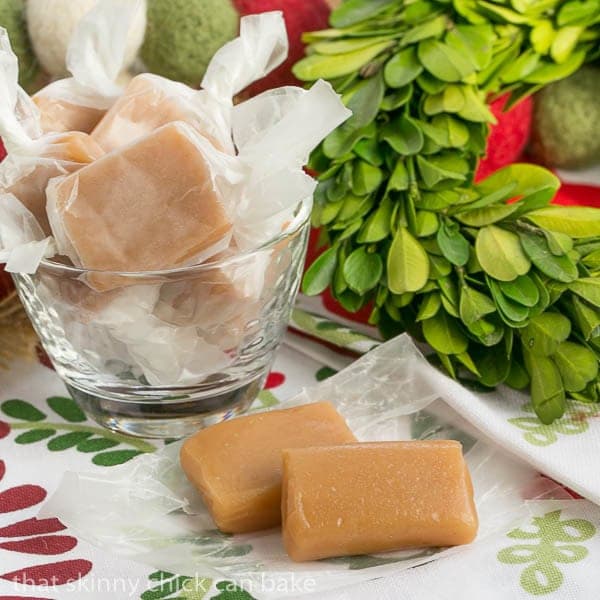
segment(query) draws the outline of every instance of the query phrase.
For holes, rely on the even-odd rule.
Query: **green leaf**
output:
[[[463,119],[476,123],[496,123],[496,119],[487,104],[484,93],[476,89],[472,86],[464,86],[462,90],[465,101],[463,108],[456,113]]]
[[[311,45],[311,52],[323,55],[328,55],[345,54],[353,51],[362,49],[375,44],[390,40],[390,36],[377,36],[379,37],[358,38],[342,39],[330,41],[323,41],[317,42]]]
[[[373,166],[381,166],[384,161],[384,155],[382,146],[380,146],[376,138],[366,138],[357,142],[353,148],[353,152],[358,156]]]
[[[0,406],[2,411],[8,416],[18,419],[30,422],[34,422],[43,421],[47,416],[30,403],[20,399],[12,399],[3,402]]]
[[[458,325],[458,321],[450,316],[444,310],[440,310],[434,317],[423,321],[422,326],[423,334],[426,341],[433,349],[444,354],[461,354],[467,351],[468,345],[468,340]]]
[[[555,280],[567,283],[574,281],[578,276],[577,266],[567,255],[559,256],[552,254],[544,237],[538,235],[527,233],[520,233],[519,235],[523,249],[531,261],[541,272]]]
[[[65,421],[73,423],[84,422],[86,421],[86,416],[74,400],[67,397],[51,397],[47,399],[47,403],[51,409],[65,420]]]
[[[417,163],[421,176],[426,187],[430,189],[442,182],[449,181],[461,182],[466,180],[466,176],[469,171],[469,165],[463,158],[458,155],[452,154],[443,154],[432,156],[427,159],[417,154]]]
[[[547,230],[542,230],[548,244],[550,251],[557,256],[561,256],[570,252],[573,248],[573,241],[570,236],[558,232],[554,232]]]
[[[55,435],[56,430],[48,428],[49,429],[34,429],[26,431],[18,435],[15,439],[15,443],[24,445],[41,441]]]
[[[453,223],[449,224],[442,220],[437,233],[437,242],[444,256],[453,264],[457,266],[464,266],[468,261],[470,244],[462,234],[457,224]]]
[[[344,277],[350,289],[358,294],[363,295],[375,287],[378,283],[383,271],[383,263],[379,254],[372,253],[368,253],[365,248],[361,246],[352,252],[345,261],[343,267],[343,271]]]
[[[386,94],[381,103],[381,109],[385,111],[393,111],[408,103],[412,96],[413,90],[413,85],[408,85],[390,93]]]
[[[446,37],[445,42],[457,51],[470,62],[473,67],[479,71],[487,67],[491,60],[492,56],[493,44],[496,36],[491,25],[478,25],[476,26],[459,24],[449,31]]]
[[[500,74],[501,80],[505,83],[509,83],[520,82],[536,69],[541,59],[540,55],[532,49],[528,49],[520,55],[518,59],[501,70]]]
[[[557,349],[553,357],[561,375],[564,387],[567,392],[578,392],[584,389],[589,382],[595,380],[598,374],[598,359],[594,352],[583,346],[569,341],[566,341],[559,344]]]
[[[439,221],[436,213],[430,211],[420,210],[416,214],[415,232],[418,237],[428,237],[436,233],[439,227]]]
[[[564,342],[569,337],[571,330],[571,324],[568,318],[558,313],[553,313],[547,312],[530,319],[528,326],[519,330],[519,332],[524,346],[532,355],[549,356],[555,353],[558,347],[559,343]]]
[[[326,137],[323,143],[323,153],[330,158],[337,158],[343,156],[349,152],[357,141],[365,137],[375,137],[376,129],[374,121],[383,98],[385,88],[382,75],[378,74],[365,80],[358,84],[357,89],[348,102],[347,107],[352,111],[353,115]]]
[[[475,361],[478,369],[481,374],[480,382],[487,387],[495,387],[504,382],[510,372],[510,362],[505,352],[499,350],[495,347],[487,349],[481,349]]]
[[[377,190],[383,178],[383,173],[379,168],[361,160],[355,162],[352,179],[353,183],[352,187],[354,194],[360,196],[369,194]]]
[[[387,85],[393,88],[400,88],[412,82],[423,70],[423,68],[417,57],[415,48],[411,46],[397,53],[389,59],[384,68],[384,78]]]
[[[529,316],[529,308],[513,301],[504,295],[501,290],[499,283],[500,283],[488,277],[487,282],[501,317],[511,328],[517,324],[523,324]]]
[[[403,159],[399,159],[396,164],[388,182],[388,190],[402,191],[407,190],[409,186],[409,179],[408,172]]]
[[[395,42],[383,41],[354,51],[343,54],[330,55],[312,54],[305,57],[295,64],[292,69],[293,74],[299,79],[303,81],[313,81],[321,78],[326,79],[331,79],[355,72],[375,58]]]
[[[444,89],[437,94],[427,96],[423,105],[423,110],[426,115],[437,115],[441,113],[457,113],[465,108],[465,98],[461,86],[457,85],[447,85]]]
[[[586,340],[600,335],[600,312],[595,308],[589,305],[578,297],[574,296],[572,299],[572,304],[575,320]]]
[[[503,205],[490,206],[458,213],[455,217],[467,226],[480,227],[492,224],[505,219],[518,209],[518,204],[501,204]]]
[[[550,55],[556,63],[562,64],[568,60],[576,46],[582,33],[584,32],[584,28],[580,26],[566,26],[560,28],[556,33],[550,49]]]
[[[599,6],[597,1],[581,0],[572,0],[565,3],[560,7],[557,19],[557,24],[561,27],[569,25],[587,25],[597,21]]]
[[[441,36],[445,31],[448,23],[447,21],[447,17],[443,15],[440,15],[423,23],[414,26],[404,33],[401,40],[401,45],[408,46],[425,39]]]
[[[460,313],[460,317],[467,326],[477,323],[487,315],[496,311],[496,307],[493,301],[486,295],[479,292],[473,288],[467,285],[463,285],[461,289],[459,309]]]
[[[350,26],[359,23],[376,15],[395,3],[396,0],[347,0],[333,11],[330,16],[330,22],[333,27],[342,28]]]
[[[406,227],[399,227],[391,245],[387,259],[387,276],[389,289],[394,293],[401,294],[405,292],[419,291],[426,284],[429,274],[429,262],[427,254],[420,243],[411,235]]]
[[[320,294],[330,285],[337,265],[337,252],[335,248],[329,248],[318,257],[312,264],[305,273],[302,285],[302,290],[304,294],[311,296]]]
[[[50,451],[62,451],[78,445],[81,442],[92,436],[93,434],[89,432],[84,432],[74,431],[56,437],[49,441],[47,446]]]
[[[427,39],[419,43],[418,48],[418,58],[427,71],[440,80],[448,82],[456,82],[461,81],[476,70],[473,65],[458,51],[454,48],[437,40]]]
[[[589,277],[585,278],[581,278],[573,283],[569,286],[570,290],[594,306],[600,308],[600,279]]]
[[[389,123],[382,128],[381,139],[385,141],[398,153],[404,155],[413,155],[418,153],[422,149],[424,140],[422,131],[415,121],[409,117],[402,115]]]
[[[519,197],[524,201],[533,196],[538,199],[549,202],[554,196],[560,185],[560,180],[549,171],[536,165],[515,163],[497,171],[476,185],[476,189],[484,196],[492,193],[507,186],[515,185],[510,197]]]
[[[469,354],[465,352],[465,353],[454,355],[457,360],[462,364],[470,371],[478,377],[481,377],[481,374]]]
[[[77,446],[77,450],[81,452],[87,453],[91,453],[96,452],[117,446],[119,442],[114,440],[102,437],[97,437],[95,438],[82,440]]]
[[[561,63],[557,63],[547,60],[541,60],[539,66],[524,79],[525,83],[540,84],[545,85],[565,78],[577,71],[585,61],[586,53],[583,49],[570,54],[568,58]]]
[[[432,292],[423,296],[423,299],[420,305],[416,320],[418,322],[432,318],[436,315],[441,307],[441,298],[439,292]]]
[[[357,236],[358,243],[372,243],[380,241],[388,237],[391,230],[391,221],[393,210],[393,204],[389,197],[385,197],[375,212],[368,217]]]
[[[524,253],[517,235],[494,225],[490,225],[478,230],[475,247],[478,261],[485,272],[492,277],[501,281],[511,281],[528,272],[531,266],[530,261]]]
[[[590,207],[576,206],[552,206],[531,212],[526,215],[527,219],[531,221],[540,227],[556,232],[562,233],[576,239],[589,237],[600,236],[600,209]]]
[[[430,271],[429,278],[436,280],[449,275],[452,271],[452,266],[450,262],[443,257],[430,254],[429,256],[430,264]]]
[[[143,453],[137,450],[118,450],[116,451],[100,453],[93,457],[92,462],[97,465],[102,466],[115,466],[124,463]]]
[[[504,382],[505,384],[514,389],[521,390],[530,385],[530,380],[529,375],[525,368],[517,360],[513,360],[510,365],[509,373]]]
[[[533,408],[543,424],[549,424],[563,415],[566,407],[566,396],[559,370],[552,360],[543,356],[534,356],[524,350],[524,357],[531,380],[531,396]]]
[[[467,126],[461,121],[447,114],[440,114],[433,117],[430,123],[421,123],[424,134],[441,147],[451,148],[460,148],[467,144],[469,137],[469,131]]]
[[[499,282],[499,287],[501,291],[505,296],[526,307],[532,307],[536,306],[540,298],[540,294],[536,285],[532,279],[526,275],[523,275],[510,282]]]

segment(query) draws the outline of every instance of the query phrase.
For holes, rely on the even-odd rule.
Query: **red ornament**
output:
[[[328,18],[330,9],[325,0],[233,0],[233,4],[241,16],[279,10],[283,12],[289,40],[289,54],[286,61],[270,74],[261,80],[251,85],[248,89],[249,95],[256,95],[266,90],[286,85],[299,85],[299,81],[291,73],[292,66],[304,56],[304,45],[301,38],[303,32],[319,30],[328,27]]]
[[[531,97],[526,98],[504,113],[504,109],[509,97],[506,95],[491,103],[490,107],[498,123],[492,127],[488,139],[486,156],[480,161],[476,176],[476,180],[482,179],[499,169],[520,159],[527,145],[530,136],[533,106]]]

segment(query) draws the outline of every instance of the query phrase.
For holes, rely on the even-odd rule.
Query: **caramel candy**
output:
[[[33,100],[40,110],[40,124],[43,132],[48,133],[76,131],[87,133],[91,133],[106,111],[101,109],[78,105],[66,101],[62,99],[44,95],[43,90],[33,96]]]
[[[132,144],[108,154],[74,174],[52,182],[47,191],[52,228],[57,239],[69,241],[71,259],[89,269],[103,271],[138,272],[168,269],[189,264],[230,234],[231,225],[212,182],[209,164],[184,123],[171,123]],[[98,281],[103,280],[101,286],[94,284],[95,289],[110,289],[112,279],[98,275]]]
[[[198,92],[183,84],[171,81],[153,74],[139,74],[130,81],[123,94],[107,112],[92,133],[93,138],[108,152],[146,135],[165,124],[176,121],[185,121],[215,144],[214,140],[206,135],[206,127],[201,121],[198,113],[193,107],[193,96]]]
[[[50,234],[50,228],[46,211],[46,187],[51,178],[73,172],[101,157],[105,153],[87,134],[78,132],[71,132],[51,137],[40,158],[33,161],[30,169],[25,168],[22,176],[6,187],[6,191],[13,194],[36,218],[46,234]]]
[[[281,448],[314,446],[349,443],[357,441],[344,420],[330,403],[322,402],[281,410],[277,410],[243,417],[220,423],[200,431],[185,442],[181,450],[181,465],[188,478],[200,492],[219,530],[231,533],[243,533],[277,526],[281,521]]]
[[[459,442],[438,440],[355,444],[336,447],[289,449],[283,450],[283,481],[282,504],[283,538],[287,552],[294,561],[316,560],[329,557],[382,552],[412,547],[460,545],[471,542],[476,536],[478,525],[471,480]]]

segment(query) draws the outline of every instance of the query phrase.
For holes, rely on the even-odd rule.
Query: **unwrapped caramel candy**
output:
[[[275,410],[225,421],[200,431],[185,442],[181,450],[181,465],[188,478],[200,492],[219,530],[230,533],[243,533],[277,526],[281,521],[281,488],[282,448],[289,448],[350,443],[356,439],[341,416],[330,403],[321,402],[282,410]]]
[[[6,188],[7,192],[11,193],[36,217],[45,234],[50,234],[50,228],[46,211],[46,188],[50,179],[55,177],[73,172],[101,157],[105,153],[87,134],[78,132],[71,132],[50,137],[39,158],[33,159],[30,169],[25,162],[22,167],[24,174]]]
[[[476,537],[478,523],[471,480],[459,442],[438,440],[354,444],[335,447],[307,448],[290,448],[283,451],[283,481],[282,504],[283,538],[288,555],[295,561],[317,560],[330,557],[374,553],[413,547],[450,546],[469,543]]]
[[[199,93],[184,84],[172,81],[156,75],[144,73],[136,76],[130,81],[121,97],[117,100],[98,124],[92,133],[92,137],[108,152],[142,137],[170,122],[183,121],[192,126],[214,144],[217,144],[207,133],[207,128],[200,118],[200,111],[194,109],[194,95]]]
[[[201,149],[194,141],[195,132],[182,123],[177,122],[162,127],[134,143],[106,155],[72,175],[53,181],[47,190],[49,216],[54,234],[59,244],[75,263],[89,269],[103,271],[137,272],[169,269],[190,264],[215,246],[228,241],[231,225],[212,180],[209,165]],[[97,289],[108,289],[116,283],[98,273],[93,285]]]
[[[49,95],[45,95],[43,89],[32,97],[40,112],[40,124],[43,132],[50,133],[77,131],[87,133],[91,133],[107,110],[74,104],[63,99]]]

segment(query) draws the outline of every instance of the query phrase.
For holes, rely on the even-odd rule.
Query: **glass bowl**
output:
[[[309,229],[309,206],[303,205],[280,236],[254,250],[241,253],[226,252],[206,263],[167,271],[128,273],[85,270],[50,260],[43,261],[35,275],[14,275],[19,295],[48,356],[73,397],[92,418],[109,429],[144,437],[171,438],[184,436],[202,427],[246,410],[260,391],[287,326],[301,277]]]

